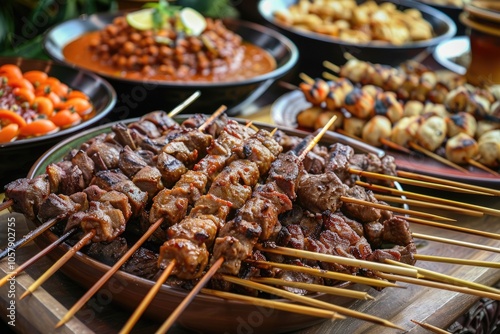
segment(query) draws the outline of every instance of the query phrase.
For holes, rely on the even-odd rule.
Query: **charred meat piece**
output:
[[[156,125],[156,127],[162,131],[164,131],[172,129],[176,129],[180,128],[180,126],[176,121],[171,118],[163,111],[156,111],[148,113],[140,118],[140,122],[144,121],[148,121]]]
[[[118,165],[119,169],[127,176],[131,178],[140,170],[148,165],[144,160],[142,156],[137,153],[128,146],[125,146],[123,150],[120,153],[120,159]]]
[[[395,216],[385,221],[384,220],[382,236],[383,241],[389,243],[393,243],[397,245],[406,246],[414,241],[411,233],[409,224],[406,220],[401,217]]]
[[[199,200],[196,201],[195,205],[188,215],[191,217],[197,217],[208,218],[212,220],[219,228],[224,224],[225,220],[229,213],[231,208],[231,202],[223,200],[211,194],[206,194],[208,195],[201,196]]]
[[[311,174],[319,174],[323,172],[325,167],[325,159],[321,156],[313,152],[308,152],[308,153],[304,159],[303,163],[304,167],[304,170]]]
[[[134,122],[129,125],[129,129],[133,139],[137,144],[143,137],[152,138],[157,138],[161,136],[161,133],[157,126],[152,122],[146,120],[142,120],[138,122]]]
[[[74,202],[69,196],[61,194],[57,195],[53,193],[50,193],[40,206],[38,214],[38,218],[43,222],[55,218],[63,219],[68,217],[72,214],[76,212],[87,208],[78,203]]]
[[[238,147],[232,150],[241,159],[247,159],[258,164],[259,172],[261,175],[268,171],[272,162],[274,161],[276,156],[281,153],[282,147],[270,137],[268,132],[264,130],[259,130],[257,133],[245,141],[244,145]]]
[[[114,124],[111,128],[115,135],[115,138],[117,142],[123,146],[127,146],[134,150],[137,148],[135,142],[132,137],[130,129],[124,124],[123,123]]]
[[[198,150],[190,150],[186,144],[182,142],[174,140],[165,145],[162,149],[162,153],[163,152],[173,157],[181,162],[189,168],[198,160]]]
[[[364,230],[364,234],[370,244],[373,248],[380,248],[383,242],[382,237],[383,228],[383,224],[377,221],[373,221],[375,222],[370,222],[363,224]]]
[[[326,173],[316,175],[305,173],[300,177],[297,193],[299,202],[309,210],[315,213],[320,213],[327,210],[333,212],[337,210],[341,205],[340,197],[345,195],[348,189],[348,187],[337,177],[335,173],[327,171]]]
[[[159,270],[158,265],[158,255],[152,251],[141,246],[132,256],[121,268],[124,271],[130,273],[134,275],[148,279],[153,279]]]
[[[188,171],[188,168],[179,160],[173,156],[162,151],[157,158],[157,164],[156,166],[160,172],[162,176],[162,182],[166,187],[170,187],[174,185],[179,179],[182,175]]]
[[[179,222],[186,216],[189,203],[189,200],[185,197],[180,197],[173,195],[171,189],[164,189],[155,196],[153,200],[153,204],[150,211],[149,220],[150,224],[154,224],[158,219],[163,218],[166,225],[170,226]]]
[[[379,209],[360,204],[350,203],[344,202],[341,208],[342,212],[348,216],[353,218],[363,223],[378,221],[381,217],[381,210]],[[362,200],[374,203],[378,203],[372,192],[360,186],[355,185],[347,191],[346,196],[353,198]]]
[[[132,181],[137,187],[143,191],[147,192],[150,199],[154,197],[158,192],[164,188],[162,181],[162,176],[160,172],[157,168],[149,166],[145,166],[136,173],[132,180]]]
[[[122,148],[120,146],[107,142],[98,141],[94,141],[86,151],[87,154],[101,170],[108,169],[112,169],[117,168],[120,158],[120,152]],[[104,166],[101,164],[104,163]]]
[[[47,175],[41,175],[31,179],[25,179],[27,178],[18,179],[9,183],[5,187],[5,196],[13,201],[12,207],[15,211],[24,213],[29,220],[34,220],[39,211],[39,207],[50,194],[51,190]]]
[[[108,265],[113,265],[128,251],[128,247],[126,239],[122,237],[118,237],[110,242],[105,242],[91,243],[88,248],[86,254],[97,260],[102,262]]]
[[[114,208],[119,209],[122,213],[126,221],[131,217],[132,213],[128,198],[125,194],[114,190],[112,191],[108,191],[103,194],[99,199],[99,201],[104,203],[106,202],[111,204]]]
[[[209,254],[204,244],[199,245],[189,240],[183,239],[172,239],[167,241],[160,247],[160,251],[158,263],[159,267],[167,266],[170,261],[174,259],[176,260],[176,265],[174,268],[173,274],[179,278],[184,279],[190,279],[194,276],[201,276],[204,269],[208,264]]]
[[[73,165],[71,161],[63,161],[57,163],[51,164],[47,166],[46,171],[49,179],[51,191],[53,192],[65,194],[69,195],[83,190],[86,185],[83,174],[78,165]]]
[[[337,143],[330,146],[330,153],[326,169],[335,173],[342,181],[349,177],[349,173],[350,161],[354,154],[354,150],[349,146]]]
[[[276,160],[272,163],[267,182],[275,182],[278,188],[293,201],[296,197],[297,186],[299,178],[299,176],[302,171],[303,166],[300,161],[299,157],[298,157],[292,152],[288,152],[290,153],[280,154]]]
[[[85,186],[89,184],[92,178],[95,171],[95,165],[93,161],[84,151],[80,150],[73,155],[71,159],[71,163],[79,168],[82,173]]]
[[[169,239],[179,238],[184,239],[190,240],[199,244],[205,244],[209,249],[212,245],[214,240],[217,233],[218,227],[213,220],[206,218],[205,219],[201,218],[186,217],[181,224],[176,224],[170,227],[168,231],[168,235]]]

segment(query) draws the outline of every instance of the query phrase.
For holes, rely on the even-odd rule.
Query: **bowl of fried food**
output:
[[[346,61],[344,56],[346,52],[361,60],[390,65],[396,65],[408,59],[413,58],[442,41],[450,38],[455,35],[456,25],[447,15],[419,2],[402,0],[392,2],[388,1],[365,1],[361,2],[353,0],[339,1],[311,1],[281,0],[277,1],[263,0],[259,4],[259,12],[268,22],[278,28],[298,45],[300,49],[309,50],[321,50],[321,52],[304,52],[300,54],[302,64],[307,64],[313,67],[324,60],[328,60],[338,65],[343,65]]]
[[[69,135],[101,122],[106,123],[105,117],[112,111],[116,101],[116,94],[112,86],[106,81],[94,74],[56,64],[51,61],[17,58],[0,58],[0,159],[5,162],[0,165],[0,186],[18,176],[25,176],[29,168],[40,155],[53,145]]]
[[[455,33],[459,36],[466,34],[466,28],[464,24],[460,21],[459,17],[461,13],[462,13],[464,9],[464,5],[470,2],[470,0],[419,0],[419,1],[436,9],[442,12],[451,18],[455,23],[457,27],[457,32]]]
[[[159,109],[165,110],[178,104],[196,91],[200,91],[202,96],[193,103],[192,108],[198,112],[211,113],[221,105],[227,106],[230,114],[241,110],[253,101],[278,79],[292,69],[298,58],[298,52],[294,44],[286,37],[264,26],[239,20],[223,20],[207,18],[189,7],[183,8],[159,4],[156,8],[147,8],[132,12],[99,14],[67,21],[55,27],[46,34],[44,41],[45,50],[52,59],[75,67],[90,70],[108,79],[118,92],[119,109],[125,117],[137,114],[144,110]]]

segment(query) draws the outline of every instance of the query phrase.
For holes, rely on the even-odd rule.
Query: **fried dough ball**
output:
[[[478,149],[480,157],[479,162],[485,165],[492,167],[496,167],[500,166],[500,130],[493,130],[488,132],[487,132],[480,137],[478,141],[479,148]]]
[[[416,136],[417,143],[428,150],[433,151],[440,147],[443,143],[446,138],[447,129],[445,119],[439,116],[433,115],[429,117],[424,119],[421,125],[417,131]]]
[[[386,116],[376,115],[369,120],[365,125],[362,131],[362,139],[369,144],[375,146],[381,146],[382,144],[380,138],[389,138],[391,134],[391,122]]]
[[[403,117],[393,126],[390,137],[391,141],[401,146],[407,147],[409,142],[414,141],[417,131],[420,125],[419,121],[420,117],[418,116],[412,116],[408,117]]]
[[[460,112],[446,117],[447,129],[447,133],[450,138],[455,136],[460,133],[465,133],[471,137],[474,137],[476,132],[477,126],[477,122],[474,116],[470,114],[464,112]]]
[[[316,120],[323,111],[321,107],[315,106],[314,105],[313,107],[303,110],[297,114],[297,117],[296,117],[299,127],[307,128],[311,129],[315,127],[315,124]]]
[[[358,118],[366,118],[373,114],[374,106],[375,102],[373,98],[367,93],[359,88],[355,87],[353,90],[346,95],[345,100],[344,108],[348,111],[354,116]]]
[[[364,119],[362,119],[354,117],[345,117],[344,120],[343,128],[345,132],[349,135],[357,137],[361,137],[363,129],[367,121]]]
[[[418,116],[423,114],[424,110],[424,104],[420,101],[415,100],[411,100],[407,102],[406,102],[404,106],[403,116],[407,117],[412,116]]]
[[[380,115],[385,116],[393,123],[399,121],[403,116],[403,112],[404,112],[402,104],[398,101],[395,93],[391,92],[382,92],[376,95],[375,104],[374,110],[376,115]]]
[[[445,148],[445,153],[448,160],[455,163],[467,163],[469,159],[474,159],[477,155],[479,151],[478,148],[479,148],[478,144],[474,138],[465,133],[460,133],[450,138],[447,142]]]
[[[342,112],[338,111],[325,111],[321,113],[320,113],[315,122],[314,127],[315,129],[319,129],[324,127],[333,116],[337,116],[337,117],[333,124],[333,125],[328,129],[333,131],[334,129],[342,126],[344,119],[344,115]]]

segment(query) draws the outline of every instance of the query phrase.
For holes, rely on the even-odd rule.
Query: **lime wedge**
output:
[[[154,23],[153,18],[154,8],[147,8],[138,11],[132,12],[126,15],[126,19],[128,24],[134,28],[140,30],[148,30],[154,28]]]
[[[189,7],[185,7],[180,11],[179,16],[182,24],[189,35],[197,36],[201,34],[205,30],[206,26],[206,21],[203,15],[197,11]]]

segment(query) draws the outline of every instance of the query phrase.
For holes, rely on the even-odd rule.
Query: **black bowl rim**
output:
[[[216,82],[177,82],[157,80],[141,80],[119,77],[102,72],[93,72],[93,73],[111,80],[133,84],[142,83],[153,83],[162,88],[181,88],[192,89],[215,88],[231,86],[243,86],[267,81],[271,79],[276,79],[285,75],[297,63],[299,56],[299,51],[297,47],[289,38],[278,32],[262,25],[256,23],[243,20],[226,18],[223,22],[231,24],[237,24],[243,27],[272,37],[279,41],[285,46],[289,53],[290,57],[286,62],[272,71],[264,74],[243,80],[236,81]],[[70,63],[54,54],[50,50],[47,46],[50,39],[51,34],[62,26],[68,24],[75,23],[79,23],[92,20],[94,18],[104,18],[108,17],[113,18],[123,14],[123,12],[117,12],[111,13],[100,13],[89,15],[83,15],[77,18],[63,22],[47,30],[43,36],[42,46],[46,54],[55,61],[59,62],[67,66],[87,70],[77,64]]]
[[[260,0],[258,4],[258,10],[261,16],[268,22],[273,25],[297,35],[303,37],[318,41],[330,43],[348,47],[359,47],[367,49],[386,50],[391,51],[419,49],[437,45],[439,43],[452,37],[456,34],[457,28],[455,22],[446,14],[428,5],[418,1],[400,0],[383,0],[386,2],[390,2],[410,8],[414,8],[439,20],[443,21],[448,26],[448,31],[443,34],[434,37],[430,39],[411,43],[406,43],[401,45],[385,44],[373,42],[363,43],[352,43],[317,33],[312,32],[308,32],[281,24],[272,19],[272,13],[267,14],[263,12],[263,8],[264,4],[270,1],[278,1],[276,0]]]
[[[6,149],[27,147],[47,142],[53,139],[71,134],[94,124],[109,114],[116,104],[117,100],[117,95],[115,90],[109,82],[93,73],[82,69],[75,68],[49,60],[24,58],[22,57],[0,57],[0,64],[5,64],[9,63],[13,64],[26,63],[34,64],[39,63],[52,67],[56,67],[64,71],[70,71],[77,75],[81,75],[88,76],[90,79],[103,86],[109,97],[109,102],[102,109],[97,111],[95,116],[86,121],[71,127],[58,131],[54,133],[41,136],[18,140],[12,142],[0,144],[0,150]]]
[[[461,11],[463,10],[463,6],[461,7],[457,6],[449,5],[436,4],[431,1],[433,0],[417,0],[417,1],[434,8],[437,8],[442,9],[440,8],[452,10]]]

